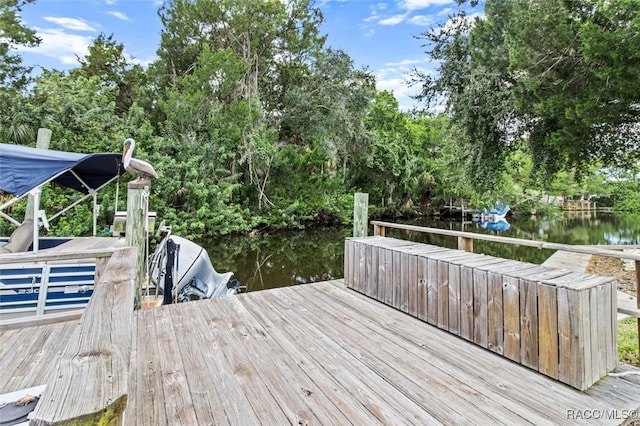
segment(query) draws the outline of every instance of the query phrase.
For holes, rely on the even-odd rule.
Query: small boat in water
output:
[[[122,153],[83,154],[41,149],[9,144],[0,144],[0,218],[17,225],[10,237],[0,237],[0,309],[3,319],[72,311],[83,308],[92,296],[95,278],[95,259],[78,258],[59,261],[43,261],[38,259],[38,254],[117,249],[126,245],[123,237],[97,236],[97,192],[114,181],[125,172]],[[173,235],[168,231],[151,257],[152,266],[150,277],[151,283],[164,291],[164,304],[231,295],[241,290],[237,280],[230,280],[232,273],[218,273],[213,267],[206,250],[189,240]],[[48,228],[50,222],[90,196],[93,200],[93,237],[39,237],[40,227]],[[80,192],[80,197],[58,212],[49,215],[39,207],[39,198],[43,187],[51,182]],[[18,220],[10,215],[12,206],[32,194],[33,202],[32,219]]]
[[[504,222],[506,221],[506,217],[510,210],[510,206],[502,203],[498,203],[493,207],[490,210],[484,209],[482,211],[478,210],[472,213],[472,222],[484,222],[493,223]]]

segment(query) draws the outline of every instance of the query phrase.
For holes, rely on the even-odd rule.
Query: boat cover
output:
[[[10,144],[0,144],[0,190],[13,195],[18,198],[27,193],[32,189],[51,181],[62,186],[71,188],[86,194],[91,190],[96,190],[125,171],[121,163],[121,153],[105,153],[83,154],[44,149],[40,149]],[[75,173],[82,181],[78,180],[71,171]]]

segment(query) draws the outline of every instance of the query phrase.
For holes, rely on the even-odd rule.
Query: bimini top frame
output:
[[[27,195],[33,195],[34,220],[34,251],[37,251],[38,231],[39,223],[48,227],[48,220],[53,220],[84,200],[88,197],[93,197],[93,234],[96,235],[97,199],[97,192],[102,188],[114,180],[124,172],[120,153],[106,153],[84,154],[34,148],[9,144],[0,144],[0,190],[15,197],[0,205],[0,216],[17,225],[21,223],[3,211]],[[42,187],[50,182],[79,191],[85,195],[51,217],[47,219],[43,211],[39,209],[39,197]]]

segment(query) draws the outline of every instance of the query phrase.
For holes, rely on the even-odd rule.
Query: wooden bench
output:
[[[391,238],[376,236],[345,240],[345,282],[347,286],[366,295],[523,365],[584,391],[617,366],[616,282],[613,278],[597,276],[463,251]]]
[[[131,354],[134,319],[134,281],[136,266],[136,248],[124,248],[113,253],[112,258],[99,258],[96,264],[96,277],[93,295],[58,364],[52,364],[46,389],[34,411],[30,424],[35,425],[80,424],[115,424],[120,421],[128,399],[129,362]]]

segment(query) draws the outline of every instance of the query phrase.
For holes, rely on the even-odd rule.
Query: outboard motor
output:
[[[216,297],[226,296],[228,292],[227,284],[234,272],[218,273],[213,267],[207,252],[204,248],[184,238],[172,235],[171,239],[180,247],[179,251],[176,278],[176,287],[179,301],[183,301]]]
[[[158,245],[151,259],[150,280],[157,288],[162,283],[171,287],[164,287],[164,303],[170,303],[174,300],[180,302],[226,296],[238,293],[241,288],[240,284],[237,280],[229,281],[234,272],[219,273],[215,270],[205,249],[193,242],[184,238],[170,235],[170,228],[163,239]],[[169,296],[168,288],[172,289]]]
[[[164,284],[163,291],[164,295],[163,300],[163,304],[171,304],[173,300],[172,297],[172,290],[174,287],[174,282],[173,275],[175,262],[176,250],[177,248],[174,242],[170,238],[166,242],[166,264],[164,270]]]

